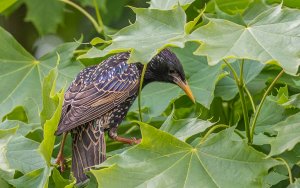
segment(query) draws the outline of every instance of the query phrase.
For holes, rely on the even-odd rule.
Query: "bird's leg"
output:
[[[65,160],[63,154],[63,153],[65,142],[68,132],[64,132],[66,133],[63,133],[63,138],[62,138],[60,147],[59,152],[57,156],[56,163],[57,164],[60,166],[61,172],[64,172],[65,168]]]
[[[141,139],[137,139],[133,137],[134,138],[127,138],[121,137],[117,135],[117,127],[113,127],[115,128],[111,128],[108,133],[109,137],[114,140],[119,142],[132,145],[133,144],[139,144],[141,141]]]

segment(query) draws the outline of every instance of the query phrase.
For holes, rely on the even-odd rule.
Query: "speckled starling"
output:
[[[117,129],[119,125],[125,117],[130,107],[138,95],[142,70],[144,65],[140,63],[127,64],[127,60],[131,54],[124,52],[112,56],[96,66],[88,67],[81,71],[69,87],[64,96],[64,100],[60,122],[56,134],[57,135],[64,133],[64,136],[58,158],[58,163],[62,165],[63,158],[62,151],[66,134],[70,131],[72,138],[72,172],[78,183],[83,182],[89,178],[83,173],[91,167],[101,163],[106,159],[106,149],[104,136],[104,132],[107,131],[110,138],[119,141],[130,144],[139,143],[140,140],[130,139],[117,136]],[[194,101],[194,98],[186,80],[182,65],[174,53],[167,49],[164,49],[151,60],[147,66],[144,78],[143,86],[155,81],[172,83],[177,85],[184,90],[187,95]]]

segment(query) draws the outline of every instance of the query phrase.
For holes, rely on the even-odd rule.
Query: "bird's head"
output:
[[[182,66],[179,60],[173,52],[172,52],[168,49],[164,49],[154,57],[153,58],[149,63],[146,70],[145,77],[145,81],[151,82],[152,81],[156,81],[172,83],[178,85],[187,95],[194,103],[195,99],[190,88],[186,79],[184,71]]]

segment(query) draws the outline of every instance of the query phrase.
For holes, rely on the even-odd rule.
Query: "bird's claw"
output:
[[[137,139],[134,137],[131,138],[132,144],[131,142],[132,146],[134,144],[139,144],[141,142],[141,138],[139,139]]]

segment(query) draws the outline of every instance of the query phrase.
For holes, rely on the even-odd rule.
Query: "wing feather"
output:
[[[95,74],[87,74],[90,76],[83,77],[80,73],[65,93],[65,98],[62,111],[62,116],[56,133],[57,135],[70,130],[78,126],[88,122],[101,116],[108,112],[123,102],[129,97],[138,93],[137,92],[139,87],[140,70],[133,64],[129,65],[124,62],[118,64],[115,69],[105,70],[104,71],[105,65],[97,66],[92,72]],[[90,79],[88,84],[84,82],[82,78],[86,80]],[[121,69],[122,71],[115,72],[116,69]],[[93,80],[89,77],[95,78]]]

